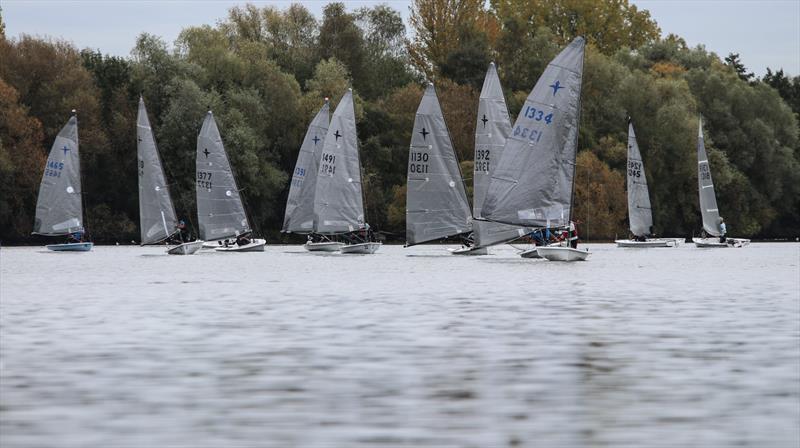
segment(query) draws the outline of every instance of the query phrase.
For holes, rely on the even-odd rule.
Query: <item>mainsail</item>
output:
[[[475,136],[473,192],[473,217],[482,218],[482,207],[487,191],[493,164],[500,160],[504,146],[511,130],[509,114],[495,65],[492,61],[487,71],[480,96]],[[525,230],[519,227],[487,221],[476,220],[472,222],[476,247],[484,247],[516,239],[525,234]]]
[[[651,209],[651,205],[645,172],[639,148],[631,121],[629,121],[628,138],[627,169],[627,191],[630,231],[637,236],[645,236],[653,234],[651,230],[653,223]]]
[[[715,236],[720,236],[719,226],[720,218],[711,174],[708,159],[704,145],[704,137],[702,127],[702,120],[699,120],[699,125],[697,146],[699,199],[704,229],[708,234]]]
[[[299,152],[292,178],[286,208],[282,232],[311,233],[314,229],[314,200],[317,175],[325,139],[329,124],[329,104],[326,97],[325,103],[316,115],[309,126]]]
[[[345,233],[355,231],[364,226],[364,218],[363,197],[361,181],[361,169],[359,157],[352,90],[350,88],[341,99],[333,115],[324,140],[315,188],[314,203],[314,232],[326,234]]]
[[[251,231],[235,180],[213,115],[210,110],[205,117],[197,142],[196,163],[196,188],[198,219],[201,239],[209,241],[231,238]]]
[[[56,137],[49,154],[43,175],[38,195],[33,233],[52,236],[63,235],[84,230],[82,219],[82,207],[78,133],[77,118],[73,110],[72,116]]]
[[[177,227],[177,219],[152,131],[143,99],[140,97],[137,120],[137,145],[139,188],[139,200],[141,244],[154,244],[167,238],[175,232]]]
[[[429,84],[417,110],[410,147],[407,182],[406,229],[406,245],[411,245],[472,231],[472,218],[458,162],[433,84]]]
[[[577,145],[581,88],[585,42],[581,36],[574,40],[548,65],[523,105],[497,166],[491,172],[491,179],[481,214],[489,220],[511,224],[538,227],[568,225],[572,210],[572,195]]]

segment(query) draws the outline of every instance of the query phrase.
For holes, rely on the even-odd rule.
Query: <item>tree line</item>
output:
[[[691,48],[677,35],[664,36],[649,14],[624,0],[577,2],[569,0],[471,0],[416,0],[412,4],[408,31],[398,11],[383,5],[348,11],[342,3],[328,3],[319,19],[298,3],[283,9],[247,5],[233,8],[218,24],[184,28],[172,45],[157,36],[141,33],[129,57],[110,56],[57,39],[25,35],[6,37],[0,15],[0,241],[29,242],[40,179],[51,143],[73,109],[78,110],[86,225],[97,242],[138,241],[138,206],[135,127],[138,96],[144,96],[180,218],[195,221],[194,181],[196,137],[206,110],[213,109],[254,226],[273,243],[297,237],[279,234],[290,177],[306,126],[327,96],[334,106],[349,86],[354,90],[369,223],[390,237],[403,238],[405,223],[405,178],[412,125],[425,80],[434,80],[469,190],[471,185],[474,136],[479,92],[489,61],[496,62],[513,118],[548,62],[577,34],[587,38],[575,200],[583,238],[606,239],[627,233],[625,183],[627,116],[633,119],[649,182],[657,235],[689,236],[701,231],[695,154],[698,116],[704,117],[706,141],[720,209],[732,234],[757,237],[791,237],[800,234],[800,79],[771,68],[761,80],[750,74],[735,53],[723,59],[701,46]]]

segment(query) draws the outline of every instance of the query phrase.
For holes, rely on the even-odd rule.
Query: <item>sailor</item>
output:
[[[726,241],[726,225],[723,218],[721,216],[719,219],[720,244],[721,243],[725,243]]]
[[[77,231],[68,235],[68,243],[78,243],[82,242],[83,238],[83,231]]]
[[[238,236],[236,240],[236,244],[239,246],[243,246],[247,245],[251,243],[251,239],[247,238],[247,234],[243,234]]]
[[[180,220],[177,227],[178,231],[178,238],[182,244],[190,241],[191,237],[188,231],[186,224],[184,220]]]
[[[576,227],[576,223],[574,221],[570,221],[569,228],[569,243],[571,248],[575,249],[577,248],[578,240],[578,235]]]

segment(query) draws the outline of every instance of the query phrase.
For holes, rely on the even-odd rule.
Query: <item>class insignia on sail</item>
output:
[[[68,243],[46,245],[47,249],[55,251],[90,251],[94,243],[84,241],[85,230],[83,220],[82,192],[81,183],[77,113],[73,109],[71,117],[55,138],[46,163],[38,193],[33,234],[48,236],[68,236]]]

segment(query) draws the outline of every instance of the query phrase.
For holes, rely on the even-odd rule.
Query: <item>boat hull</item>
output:
[[[550,261],[563,261],[567,262],[578,261],[584,261],[589,257],[589,252],[585,250],[580,250],[569,247],[556,247],[550,246],[548,247],[541,247],[537,248],[538,255]]]
[[[527,249],[519,253],[520,257],[524,258],[533,259],[538,259],[543,258],[539,255],[538,251],[538,247],[532,247],[534,248]]]
[[[217,247],[215,250],[218,252],[265,252],[266,239],[253,239],[249,244],[242,246],[236,244],[230,245],[227,247]]]
[[[340,250],[342,254],[373,254],[381,247],[382,243],[378,242],[367,242],[365,243],[351,244],[342,246]]]
[[[313,252],[336,252],[340,250],[344,244],[339,242],[327,241],[328,242],[308,243],[304,244],[304,248],[308,251]]]
[[[714,248],[737,247],[737,248],[746,246],[750,244],[750,239],[734,238],[726,238],[726,242],[720,242],[718,238],[692,238],[693,241],[696,247],[701,248]]]
[[[477,247],[474,246],[470,247],[463,247],[456,249],[450,249],[451,253],[455,255],[474,255],[472,256],[488,255],[488,248],[484,247]]]
[[[644,241],[639,241],[627,239],[623,240],[616,240],[617,247],[624,248],[646,248],[669,247],[678,247],[680,244],[680,238],[658,238],[656,239],[648,239]]]
[[[89,242],[82,242],[78,243],[71,243],[57,244],[47,245],[46,247],[48,250],[60,252],[83,252],[90,251],[93,247],[93,243]]]
[[[169,248],[167,251],[168,254],[173,255],[190,255],[195,253],[201,249],[204,245],[204,241],[193,241],[191,242],[183,243],[174,247]]]

